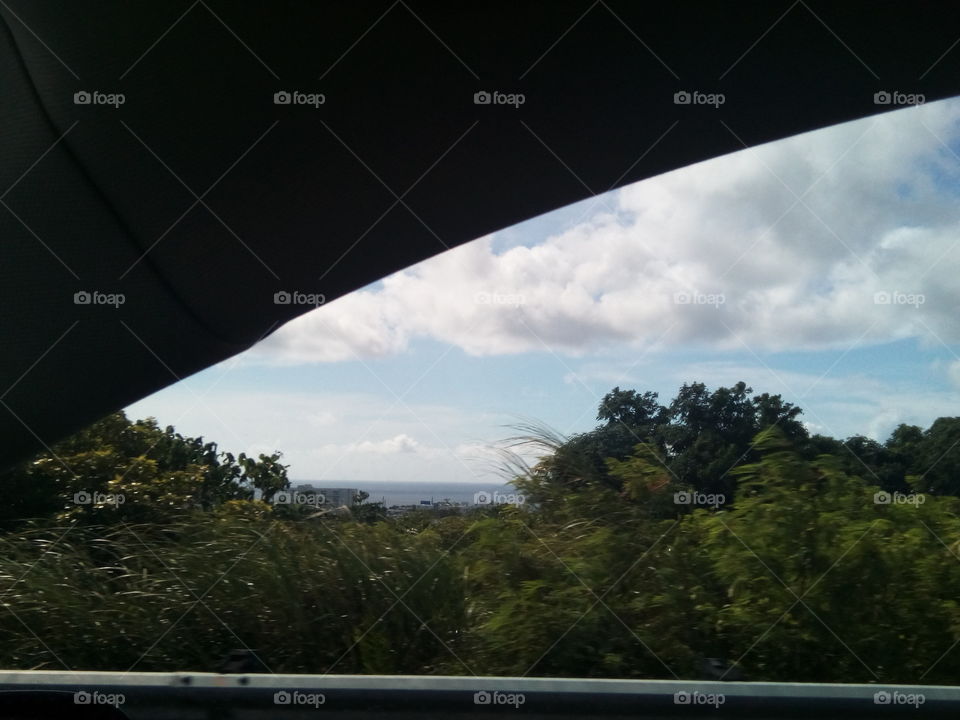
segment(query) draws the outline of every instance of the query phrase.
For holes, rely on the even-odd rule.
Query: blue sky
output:
[[[862,433],[882,440],[901,421],[925,426],[940,415],[960,415],[960,321],[956,291],[960,252],[960,101],[947,101],[878,116],[718,158],[560,209],[425,261],[297,319],[249,351],[128,407],[130,417],[152,416],[188,435],[202,435],[237,453],[283,450],[292,478],[347,482],[428,481],[476,484],[495,481],[493,445],[512,434],[509,424],[532,418],[567,434],[593,428],[598,400],[614,386],[658,391],[667,402],[684,381],[702,381],[712,388],[745,380],[756,392],[778,393],[802,407],[811,430],[841,437]]]

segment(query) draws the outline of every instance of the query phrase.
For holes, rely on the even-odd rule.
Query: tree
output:
[[[359,490],[354,499],[354,505],[351,509],[352,516],[356,521],[369,524],[378,522],[387,519],[388,516],[386,508],[383,502],[366,503],[369,497],[369,493]]]
[[[287,466],[280,463],[282,452],[275,452],[268,456],[262,453],[254,460],[241,452],[237,459],[237,464],[242,470],[241,482],[250,485],[261,493],[261,498],[264,502],[271,503],[276,493],[289,488],[290,484],[287,474]]]
[[[616,387],[602,399],[598,411],[597,420],[605,422],[607,426],[621,424],[634,429],[641,430],[655,426],[663,421],[665,409],[657,400],[659,394],[655,392],[646,392],[641,395],[633,390],[623,391]]]
[[[756,460],[757,454],[753,446],[753,440],[757,433],[769,427],[779,427],[784,436],[792,440],[801,440],[807,437],[806,430],[797,419],[802,409],[783,401],[780,395],[761,394],[751,397],[752,389],[741,381],[731,387],[721,387],[711,393],[703,383],[684,384],[670,405],[667,415],[669,422],[660,427],[661,446],[666,448],[671,471],[682,483],[704,492],[720,494],[732,498],[736,490],[736,478],[731,472],[736,466]]]
[[[747,677],[774,681],[928,683],[951,682],[960,666],[960,658],[943,654],[960,636],[955,594],[960,588],[960,568],[955,547],[960,534],[956,499],[927,498],[926,502],[876,503],[873,479],[847,475],[843,457],[822,456],[814,461],[805,461],[777,428],[769,428],[756,438],[760,461],[735,469],[741,483],[736,507],[713,513],[698,511],[684,517],[679,537],[692,533],[698,543],[686,546],[709,557],[712,575],[725,589],[711,626],[717,644],[727,647],[732,657],[745,657]]]
[[[181,435],[170,426],[161,430],[153,418],[131,422],[122,411],[107,416],[52,447],[50,451],[7,471],[0,477],[12,491],[12,501],[0,507],[0,529],[11,529],[27,518],[75,519],[90,523],[110,523],[118,521],[165,522],[178,513],[210,510],[232,500],[252,500],[254,488],[261,490],[269,500],[275,490],[287,487],[286,467],[280,464],[281,454],[261,455],[257,460],[220,451],[216,443]]]
[[[800,442],[807,440],[807,431],[797,418],[803,411],[778,395],[762,394],[751,397],[752,389],[743,381],[711,391],[702,382],[684,383],[668,406],[661,405],[655,392],[640,393],[615,387],[600,402],[597,417],[601,424],[594,430],[571,437],[557,447],[539,468],[548,484],[576,489],[597,484],[617,490],[622,490],[622,479],[610,474],[608,460],[622,461],[630,457],[638,443],[647,445],[679,485],[733,498],[737,482],[730,471],[738,465],[755,461],[758,457],[752,445],[754,436],[765,428],[778,427],[789,440]]]

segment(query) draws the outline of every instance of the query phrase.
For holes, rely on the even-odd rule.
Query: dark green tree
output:
[[[110,415],[58,443],[35,458],[0,474],[13,500],[0,506],[0,529],[11,529],[26,519],[76,519],[85,522],[145,521],[162,522],[180,513],[211,510],[228,501],[252,500],[254,490],[260,490],[269,499],[276,490],[289,486],[280,453],[253,459],[220,451],[216,443],[181,435],[169,426],[161,430],[153,418],[131,422],[122,411]]]

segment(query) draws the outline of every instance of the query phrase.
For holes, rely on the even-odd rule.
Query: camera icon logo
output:
[[[677,504],[689,505],[692,501],[692,496],[690,492],[686,491],[682,491],[674,493],[674,503]]]
[[[274,294],[274,303],[280,305],[286,305],[291,304],[292,297],[290,293],[286,291],[279,291]]]
[[[674,704],[681,705],[687,705],[691,703],[691,694],[686,691],[681,691],[674,693]]]
[[[884,491],[879,491],[873,495],[874,504],[890,504],[892,499],[891,493]]]
[[[492,97],[490,93],[486,91],[479,91],[474,94],[474,104],[479,105],[484,105],[491,104],[492,100]]]
[[[279,105],[287,105],[291,104],[292,100],[292,94],[286,91],[279,91],[274,93],[273,100],[274,104]]]
[[[82,105],[91,104],[92,100],[92,94],[86,91],[79,91],[74,94],[73,99],[75,104]]]
[[[881,691],[874,693],[874,703],[881,705],[886,705],[891,703],[891,694],[887,691]]]
[[[91,304],[92,296],[88,291],[79,291],[74,294],[73,298],[74,304],[80,305],[84,305]]]
[[[674,294],[673,298],[675,304],[691,304],[691,297],[690,293],[684,292],[679,292]]]
[[[274,693],[273,699],[275,704],[282,705],[289,705],[292,701],[292,697],[290,693],[284,690]]]
[[[85,691],[79,691],[74,694],[74,703],[82,705],[89,705],[92,701],[92,697],[90,693]]]
[[[880,105],[887,105],[891,104],[892,100],[891,94],[887,91],[880,91],[875,93],[873,97],[874,103]]]
[[[293,501],[293,496],[291,492],[281,491],[276,494],[274,501],[277,504],[291,504]]]
[[[489,705],[492,701],[492,697],[490,693],[486,691],[479,691],[473,695],[474,700],[474,704],[479,705]]]
[[[485,491],[479,491],[474,494],[474,504],[483,505],[491,504],[493,500],[493,496],[489,493]]]
[[[674,94],[673,100],[675,105],[686,105],[691,104],[692,100],[691,94],[687,91],[679,91]]]
[[[74,494],[73,499],[75,504],[82,505],[91,504],[92,500],[92,495],[86,491],[81,491]]]

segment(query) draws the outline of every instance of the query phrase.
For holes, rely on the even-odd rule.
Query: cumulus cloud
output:
[[[782,350],[831,348],[915,336],[948,343],[960,340],[960,318],[955,311],[955,276],[960,228],[956,213],[957,189],[960,185],[960,101],[948,101],[900,111],[804,135],[699,164],[601,196],[584,220],[562,233],[495,253],[493,236],[482,238],[388,277],[379,289],[356,292],[289,323],[254,350],[251,359],[272,363],[329,362],[398,354],[418,336],[443,341],[476,356],[548,350],[575,356],[612,346],[668,348],[695,345],[720,349]]]
[[[424,449],[418,441],[406,434],[402,433],[391,438],[379,441],[365,441],[347,446],[346,451],[354,451],[381,454],[415,453],[420,452]]]

